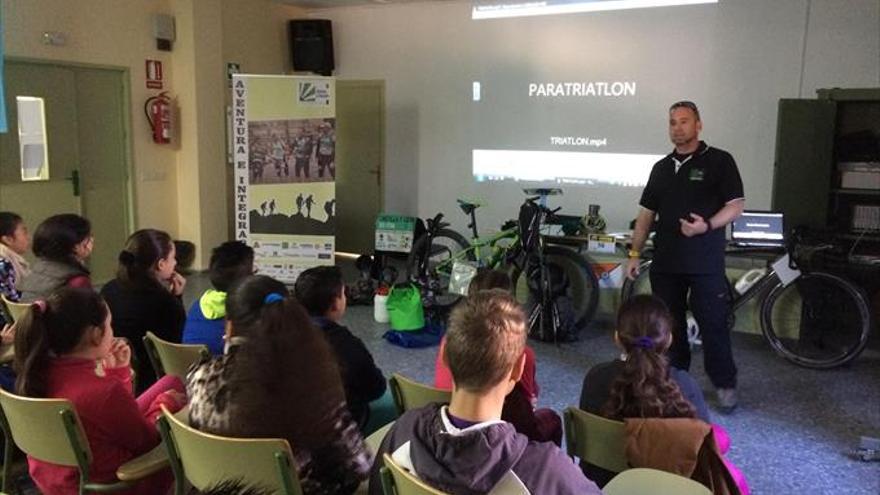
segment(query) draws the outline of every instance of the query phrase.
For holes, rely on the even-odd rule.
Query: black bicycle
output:
[[[766,272],[741,294],[732,290],[732,314],[755,296],[760,302],[760,320],[762,333],[772,348],[782,357],[798,365],[810,368],[825,369],[837,367],[853,360],[864,350],[872,324],[868,300],[863,290],[849,281],[835,274],[818,270],[805,271],[795,260],[797,253],[802,250],[803,241],[799,233],[793,233],[789,238],[789,242],[776,259],[768,263]],[[621,300],[626,300],[634,294],[651,292],[649,278],[650,258],[641,262],[639,275],[634,280],[626,279],[622,287]],[[813,252],[832,249],[833,245],[824,244],[810,247]],[[732,317],[728,322],[732,328]]]

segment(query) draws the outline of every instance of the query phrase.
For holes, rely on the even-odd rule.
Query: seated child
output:
[[[34,234],[32,250],[36,260],[30,268],[30,272],[25,279],[17,283],[17,288],[21,293],[21,300],[29,302],[48,297],[60,287],[92,288],[90,273],[85,264],[94,247],[94,239],[89,220],[76,214],[60,214],[49,217],[39,224]]]
[[[190,395],[190,425],[203,431],[232,437],[281,438],[288,440],[292,449],[294,466],[299,476],[304,495],[353,493],[368,474],[371,459],[358,428],[347,409],[342,381],[334,355],[321,331],[313,325],[303,307],[289,296],[285,284],[266,276],[257,275],[244,278],[230,289],[226,300],[228,353],[202,362],[191,370],[187,378],[187,390]]]
[[[156,374],[147,354],[143,339],[148,330],[165,341],[180,342],[185,315],[182,299],[186,281],[176,270],[176,247],[168,233],[154,229],[143,229],[133,233],[127,240],[124,248],[118,255],[119,264],[116,277],[102,287],[101,294],[113,314],[117,334],[128,339],[132,348],[136,362],[137,382],[138,391],[142,391],[156,381]]]
[[[341,370],[347,403],[352,416],[359,425],[365,425],[369,417],[369,403],[381,397],[385,391],[387,383],[380,369],[376,366],[372,357],[363,342],[340,323],[346,311],[346,295],[341,270],[334,266],[321,266],[308,269],[301,273],[297,279],[294,290],[297,300],[305,307],[315,324],[323,331],[324,335],[334,352]]]
[[[394,423],[382,443],[373,466],[369,488],[369,494],[380,495],[382,491],[379,469],[383,464],[382,455],[388,453],[397,463],[434,488],[452,494],[487,493],[501,483],[527,489],[532,494],[599,494],[599,490],[557,446],[548,442],[538,443],[517,432],[511,424],[500,419],[505,398],[520,379],[525,362],[526,317],[510,293],[497,289],[471,294],[451,312],[443,356],[452,373],[454,386],[449,406],[433,404],[406,412]]]
[[[213,289],[209,289],[190,307],[183,332],[182,342],[186,344],[205,344],[213,355],[223,355],[226,310],[225,306],[227,294],[230,287],[239,280],[254,273],[254,252],[251,247],[240,241],[229,241],[221,244],[213,249],[209,264],[209,276]]]
[[[21,216],[12,212],[0,212],[0,292],[8,301],[17,302],[21,299],[21,293],[18,289],[18,285],[30,272],[30,266],[28,262],[23,256],[28,250],[30,243],[30,239],[27,228]],[[14,341],[14,329],[11,316],[5,310],[0,313],[0,325],[4,326],[0,334],[0,352],[9,352],[9,347]],[[15,374],[8,364],[0,365],[0,387],[9,391],[14,391]]]
[[[81,421],[92,452],[90,479],[96,482],[111,483],[116,481],[116,470],[122,464],[151,450],[159,444],[160,438],[155,423],[163,405],[176,412],[185,404],[182,382],[176,377],[165,377],[136,399],[132,393],[130,361],[132,351],[124,339],[114,338],[110,311],[99,295],[90,289],[63,288],[45,300],[38,300],[17,324],[15,343],[16,391],[21,396],[47,398],[63,398],[71,401]],[[76,468],[55,465],[28,457],[30,475],[41,492],[60,495],[77,494],[79,475]],[[137,483],[132,489],[115,493],[146,495],[167,492],[172,482],[171,472],[166,469]]]
[[[16,285],[30,273],[30,266],[27,260],[23,257],[30,245],[30,239],[27,227],[20,215],[10,212],[0,212],[0,292],[9,300],[15,302],[20,300],[21,294]]]
[[[522,377],[506,399],[501,418],[513,424],[517,431],[538,442],[552,441],[561,447],[562,431],[562,421],[558,414],[550,409],[544,408],[536,409],[539,388],[536,378],[535,353],[527,344],[525,350],[525,367]],[[499,289],[510,291],[512,285],[509,276],[501,271],[481,268],[468,285],[468,294],[472,295],[481,290]],[[439,351],[435,361],[435,387],[447,390],[452,390],[452,374],[442,358],[446,337],[441,342]]]
[[[625,418],[696,418],[710,424],[709,413],[700,387],[686,371],[668,366],[666,353],[672,342],[672,318],[663,302],[654,296],[638,295],[626,301],[619,310],[614,340],[623,353],[621,358],[591,367],[584,380],[580,401],[580,409],[619,421]],[[607,482],[614,474],[594,466],[585,465],[586,474],[600,482]],[[713,425],[716,442],[724,454],[731,443],[726,433],[719,425]],[[745,478],[733,465],[725,461],[726,466],[744,495],[749,494]]]

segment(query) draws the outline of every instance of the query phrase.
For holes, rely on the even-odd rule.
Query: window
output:
[[[21,177],[23,181],[37,181],[49,179],[49,166],[45,119],[44,102],[42,98],[26,96],[17,96],[18,128],[21,163]]]

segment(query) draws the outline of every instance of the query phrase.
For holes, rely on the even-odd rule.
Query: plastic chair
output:
[[[156,449],[119,467],[117,477],[121,473],[127,479],[109,483],[97,483],[89,481],[89,467],[92,460],[92,453],[80,421],[70,401],[63,399],[47,399],[20,397],[0,389],[0,406],[12,437],[18,448],[33,458],[54,464],[76,468],[79,472],[79,494],[93,492],[113,492],[131,488],[135,482],[159,471],[168,465],[167,456],[157,455]]]
[[[368,448],[370,448],[371,452],[376,453],[378,452],[382,442],[387,434],[394,424],[393,421],[376,430],[365,438],[364,441]]]
[[[434,402],[448,404],[451,399],[451,391],[439,389],[416,382],[405,377],[397,373],[393,373],[389,380],[389,386],[399,416],[408,410],[418,408]]]
[[[437,490],[429,486],[420,480],[415,476],[395,463],[391,457],[387,453],[383,455],[384,465],[380,470],[383,491],[384,495],[446,495],[445,493]]]
[[[11,301],[4,295],[0,295],[0,298],[5,306],[8,314],[12,317],[13,321],[17,321],[21,318],[31,305],[27,303],[20,303]]]
[[[206,345],[202,345],[173,343],[160,338],[148,331],[142,339],[149,359],[155,371],[158,379],[167,374],[185,378],[190,366],[204,358],[210,358],[210,353]]]
[[[564,421],[566,448],[568,455],[579,457],[582,461],[613,472],[620,472],[630,469],[625,454],[625,431],[623,422],[611,420],[586,412],[574,407],[569,407],[564,410]]]
[[[674,474],[658,470],[643,468],[634,468],[622,472],[613,478],[603,489],[603,493],[607,495],[640,495],[644,494],[661,495],[711,495],[712,493],[707,487],[693,480]]]
[[[183,495],[187,480],[195,489],[202,490],[226,480],[240,480],[246,484],[252,484],[282,495],[303,495],[298,478],[292,464],[292,453],[287,440],[264,438],[228,438],[201,432],[187,425],[163,407],[163,414],[159,420],[159,426],[175,478],[175,493]]]

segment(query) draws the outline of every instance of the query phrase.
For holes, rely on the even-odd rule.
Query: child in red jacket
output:
[[[133,396],[130,365],[131,349],[124,340],[114,338],[109,309],[101,297],[90,289],[63,288],[44,301],[35,302],[16,326],[15,345],[16,393],[28,397],[63,398],[71,401],[81,421],[93,455],[89,470],[90,480],[106,484],[117,481],[115,473],[120,465],[147,452],[159,444],[160,440],[155,424],[162,404],[174,412],[184,405],[183,385],[178,377],[166,376],[137,399]],[[78,471],[74,468],[59,466],[28,457],[29,473],[41,492],[63,495],[78,493]],[[121,493],[133,495],[167,493],[173,479],[167,469],[143,480],[130,489]]]

